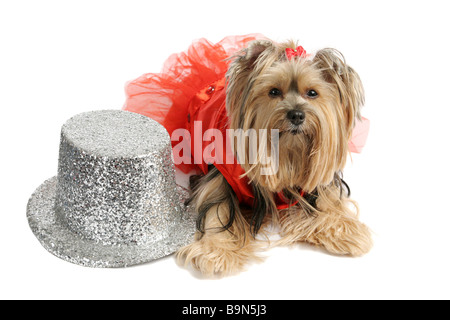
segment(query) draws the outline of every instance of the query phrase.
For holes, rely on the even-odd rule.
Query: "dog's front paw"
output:
[[[191,265],[205,275],[228,275],[235,274],[243,270],[250,259],[258,259],[258,258],[250,247],[237,248],[233,247],[228,248],[218,241],[216,245],[207,235],[191,244],[180,249],[177,253],[178,262],[184,263],[184,266]]]
[[[345,255],[360,256],[368,252],[372,246],[371,232],[367,226],[359,221],[351,217],[341,216],[338,220],[317,232],[314,239],[328,251],[335,254]]]

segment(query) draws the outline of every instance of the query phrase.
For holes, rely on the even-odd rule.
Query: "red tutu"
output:
[[[240,50],[246,47],[249,42],[258,39],[264,38],[264,36],[256,34],[241,36],[228,36],[218,43],[214,44],[205,39],[195,40],[186,52],[171,55],[165,62],[162,72],[158,74],[152,73],[145,74],[135,80],[128,82],[125,88],[127,99],[123,109],[145,115],[157,121],[164,126],[171,137],[174,130],[181,128],[187,128],[188,109],[194,97],[203,92],[213,84],[224,79],[230,63],[227,59]],[[197,166],[189,164],[179,164],[179,168],[187,173]]]
[[[186,52],[171,55],[166,61],[161,74],[149,73],[127,83],[125,91],[127,98],[123,109],[145,115],[157,121],[164,126],[171,137],[174,130],[180,128],[187,128],[188,109],[194,97],[215,83],[224,79],[230,62],[228,58],[245,47],[251,41],[266,38],[258,34],[241,36],[228,36],[218,43],[214,44],[205,39],[195,40]],[[178,165],[184,172],[188,172],[196,167],[192,165]]]

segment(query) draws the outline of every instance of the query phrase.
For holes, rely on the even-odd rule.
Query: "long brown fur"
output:
[[[260,162],[250,163],[247,148],[244,155],[238,156],[246,161],[242,166],[253,187],[257,201],[252,214],[246,217],[239,205],[231,188],[218,170],[214,169],[206,176],[200,179],[193,190],[191,202],[200,214],[196,241],[178,252],[178,258],[186,264],[191,264],[205,274],[223,273],[227,274],[239,271],[252,259],[257,259],[256,251],[260,248],[254,238],[263,221],[271,220],[280,226],[282,239],[276,244],[289,244],[301,241],[321,246],[333,254],[362,255],[370,250],[372,243],[369,229],[358,220],[357,204],[342,192],[342,186],[336,176],[344,169],[348,153],[348,144],[355,122],[360,116],[360,108],[364,102],[364,91],[358,74],[347,65],[341,53],[334,49],[319,50],[312,59],[286,59],[285,48],[296,48],[297,44],[291,41],[281,44],[265,40],[254,42],[234,57],[228,72],[227,107],[231,129],[278,129],[280,133],[279,144],[279,168],[273,175],[260,174],[267,165]],[[285,114],[293,109],[301,109],[305,114],[305,121],[294,135]],[[298,201],[298,205],[282,211],[277,212],[274,194],[279,192],[287,193],[293,201]],[[300,188],[315,197],[313,206],[300,195]],[[273,87],[282,91],[282,96],[275,98],[268,94]],[[319,93],[318,97],[312,98],[305,93],[312,89]],[[269,135],[267,141],[270,150],[272,142]]]

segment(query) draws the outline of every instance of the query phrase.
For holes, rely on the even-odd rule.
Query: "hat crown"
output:
[[[117,110],[86,112],[72,118],[62,127],[55,203],[56,217],[72,231],[86,239],[98,241],[106,245],[154,242],[167,237],[173,224],[179,222],[182,212],[179,190],[176,186],[170,138],[166,130],[159,123],[144,116],[129,112]]]

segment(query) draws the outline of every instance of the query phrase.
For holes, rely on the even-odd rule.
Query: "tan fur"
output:
[[[364,91],[359,77],[355,71],[347,65],[341,53],[333,49],[319,50],[312,59],[286,59],[285,48],[294,48],[298,45],[291,41],[279,45],[270,41],[256,41],[235,56],[228,72],[227,106],[231,129],[280,129],[280,141],[279,171],[272,175],[260,175],[261,169],[264,165],[259,162],[253,164],[248,161],[248,151],[239,157],[246,160],[242,166],[253,185],[260,190],[272,211],[276,207],[273,194],[287,190],[300,205],[275,214],[272,222],[280,225],[282,238],[277,244],[284,245],[302,241],[321,246],[333,254],[361,255],[369,251],[372,245],[370,231],[364,224],[358,221],[358,211],[356,203],[345,196],[336,184],[335,175],[344,169],[348,153],[348,144],[355,122],[360,116],[360,108],[364,102]],[[203,206],[214,203],[204,218],[205,232],[197,234],[196,242],[178,251],[178,258],[208,274],[219,273],[231,273],[241,270],[248,261],[256,258],[257,245],[250,232],[250,224],[239,210],[231,227],[225,231],[220,229],[229,221],[230,204],[223,196],[229,192],[226,180],[220,175],[198,187],[193,196],[193,202],[198,210]],[[300,107],[306,116],[299,133],[291,134],[292,126],[286,117],[287,111]],[[314,209],[299,194],[299,187],[309,193],[316,192],[318,196]],[[273,88],[279,88],[283,94],[280,98],[272,98],[268,93]],[[309,98],[306,93],[312,89],[320,93],[317,98]],[[267,142],[271,146],[270,135]]]
[[[368,252],[372,246],[372,242],[369,229],[362,223],[358,219],[359,212],[356,202],[348,199],[340,199],[339,192],[336,188],[327,188],[322,191],[317,204],[318,210],[315,211],[316,215],[308,215],[301,210],[292,210],[280,213],[279,224],[281,227],[281,240],[277,241],[275,245],[288,245],[300,241],[304,241],[316,245],[322,246],[331,253],[345,255],[359,256]],[[355,211],[350,210],[352,206]]]
[[[221,230],[224,224],[229,218],[229,208],[227,204],[221,200],[226,192],[226,182],[223,176],[219,175],[208,183],[200,186],[196,193],[196,210],[198,211],[201,204],[207,202],[220,203],[211,207],[206,215],[205,224],[205,234],[197,232],[195,237],[196,241],[178,251],[177,255],[179,261],[185,261],[185,265],[190,264],[207,275],[221,274],[228,275],[243,269],[249,260],[260,260],[255,253],[258,244],[252,241],[248,223],[241,215],[238,215],[238,220],[234,222],[230,229],[226,231]]]

